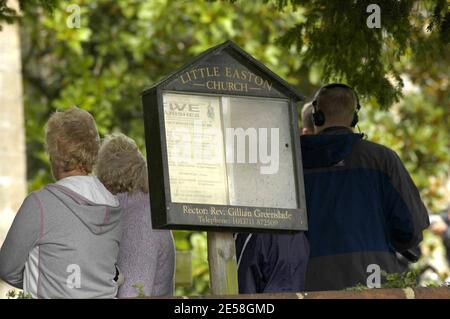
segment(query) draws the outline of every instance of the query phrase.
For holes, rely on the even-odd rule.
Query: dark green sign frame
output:
[[[307,219],[301,158],[300,140],[298,135],[296,103],[304,98],[282,79],[231,41],[228,41],[206,51],[178,70],[142,93],[149,178],[149,187],[153,227],[160,229],[175,229],[250,232],[292,232],[307,229]],[[172,202],[166,141],[163,96],[165,92],[188,94],[266,98],[286,100],[289,110],[289,123],[282,123],[290,128],[291,139],[290,143],[286,143],[286,147],[292,147],[296,192],[297,208],[287,208],[223,205]]]

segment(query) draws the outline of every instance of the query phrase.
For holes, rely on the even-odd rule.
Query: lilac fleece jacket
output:
[[[138,290],[132,286],[136,284],[140,284],[144,286],[144,291],[147,296],[163,296],[172,295],[174,286],[175,252],[173,237],[171,231],[165,230],[153,230],[151,223],[151,217],[149,195],[142,192],[131,195],[125,193],[119,194],[117,196],[123,209],[122,214],[122,238],[119,249],[118,265],[125,278],[124,284],[119,288],[118,297],[136,297],[138,294]]]

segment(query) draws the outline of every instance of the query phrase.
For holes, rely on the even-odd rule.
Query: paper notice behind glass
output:
[[[228,161],[228,177],[230,201],[230,205],[237,205],[282,208],[298,208],[296,192],[297,185],[295,178],[292,141],[288,123],[290,123],[288,101],[282,100],[238,97],[227,99],[223,105],[223,111],[224,125],[226,129],[233,129],[236,133],[233,140],[226,135],[227,154],[232,148],[234,155],[234,162]],[[240,148],[237,135],[240,128],[245,132],[245,146]],[[245,152],[245,163],[238,163],[238,152]],[[262,163],[263,159],[268,163]]]
[[[172,202],[207,204],[227,204],[227,184],[226,169],[220,107],[220,97],[187,95],[171,93],[163,93],[165,127],[167,148],[171,197]]]

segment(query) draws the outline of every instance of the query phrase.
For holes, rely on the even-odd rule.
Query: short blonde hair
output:
[[[100,144],[100,140],[95,121],[92,115],[88,112],[77,107],[73,107],[65,111],[58,111],[52,114],[47,122],[46,127],[45,139],[46,149],[52,163],[64,171],[70,171],[79,168],[84,169],[88,174],[92,171],[96,161]]]
[[[147,168],[145,158],[140,152],[134,140],[122,134],[108,135],[102,143],[99,153],[98,161],[95,168],[95,172],[100,181],[114,194],[121,193],[127,193],[131,194],[140,191],[148,194],[148,183]]]

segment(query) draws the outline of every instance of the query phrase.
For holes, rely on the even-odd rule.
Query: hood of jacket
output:
[[[46,189],[50,192],[68,208],[91,232],[97,235],[100,235],[108,232],[115,228],[120,221],[122,209],[118,201],[113,201],[109,204],[101,203],[96,203],[90,200],[71,189],[65,186],[56,184],[47,184]]]
[[[330,127],[316,135],[303,135],[300,139],[301,143],[303,167],[309,169],[325,167],[329,167],[337,164],[349,156],[351,153],[355,143],[363,138],[363,134],[359,134],[353,133],[350,129],[343,127]]]

